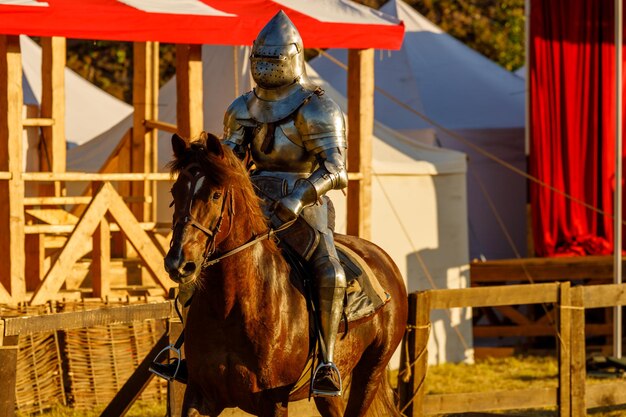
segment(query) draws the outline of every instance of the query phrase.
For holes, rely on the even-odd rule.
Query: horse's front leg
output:
[[[181,416],[186,417],[216,417],[220,415],[224,408],[219,406],[214,400],[204,397],[200,390],[192,385],[188,385],[185,391]]]

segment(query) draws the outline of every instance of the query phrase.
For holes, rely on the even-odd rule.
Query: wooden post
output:
[[[158,92],[159,70],[159,42],[134,42],[134,65],[133,98],[134,113],[131,148],[131,172],[141,173],[156,172],[158,168],[157,151],[157,131],[153,129],[147,129],[144,124],[145,120],[158,120]],[[154,221],[156,217],[156,183],[152,181],[141,181],[131,183],[131,196],[152,198],[152,203],[133,203],[129,206],[139,221]]]
[[[348,97],[348,173],[356,173],[357,179],[349,180],[347,202],[347,234],[361,237],[367,239],[371,239],[371,178],[372,140],[374,117],[374,52],[373,49],[348,50],[348,83],[347,87]]]
[[[117,166],[117,172],[131,172],[131,146],[133,130],[132,127],[129,132],[124,136],[119,150]],[[129,253],[135,250],[127,243],[122,231],[113,234],[112,241],[112,256],[125,258]],[[118,192],[123,197],[129,197],[131,194],[130,189],[131,183],[126,181],[122,181],[118,183]]]
[[[557,337],[559,372],[558,403],[560,417],[569,417],[571,412],[571,399],[570,384],[571,378],[570,374],[571,358],[571,307],[570,286],[570,282],[563,282],[559,284],[558,317],[558,333]]]
[[[92,236],[92,260],[91,267],[92,279],[93,297],[105,298],[110,292],[110,275],[111,243],[110,226],[105,214],[101,219]],[[94,182],[92,185],[92,194],[96,195],[102,186],[102,182]]]
[[[571,417],[582,417],[586,416],[586,403],[585,399],[586,391],[585,383],[586,377],[585,318],[584,301],[584,286],[578,286],[571,289],[572,318],[571,323]]]
[[[183,399],[186,386],[178,381],[168,382],[168,405],[167,403],[169,417],[181,417]],[[183,324],[179,318],[172,318],[168,321],[169,331],[169,341],[173,346],[183,330]],[[182,349],[181,353],[184,358],[184,356]]]
[[[425,385],[424,386],[428,364],[428,353],[427,348],[430,331],[430,294],[427,290],[426,292],[409,293],[409,314],[407,335],[408,339],[407,353],[408,357],[406,363],[403,367],[409,367],[411,374],[408,382],[399,383],[400,407],[403,411],[403,415],[416,417],[423,416],[424,409]]]
[[[201,45],[178,44],[176,47],[176,71],[177,93],[177,120],[178,132],[181,136],[189,138],[195,138],[203,131],[203,89]]]
[[[0,343],[0,362],[3,366],[0,366],[0,381],[3,381],[0,385],[0,416],[12,417],[15,416],[16,400],[16,382],[17,366],[18,344],[17,337],[13,337],[4,339],[4,343]],[[0,325],[0,330],[5,330]],[[0,334],[0,339],[4,336]]]
[[[0,282],[9,290],[13,303],[25,301],[26,290],[25,281],[25,260],[24,209],[23,205],[24,187],[24,182],[22,178],[22,147],[23,133],[22,120],[23,102],[22,79],[22,68],[19,36],[9,35],[0,35],[0,171],[8,171],[12,176],[10,180],[0,180],[0,231]],[[5,303],[6,293],[0,286],[0,298]]]
[[[62,37],[43,37],[41,41],[42,45],[42,88],[41,117],[54,119],[53,125],[42,127],[43,135],[39,154],[40,168],[41,172],[48,171],[57,173],[66,171],[65,107],[65,79],[64,74],[66,62],[66,39]],[[52,185],[43,183],[39,188],[40,195],[50,195],[59,196],[63,194],[61,183],[56,182]]]
[[[403,415],[412,415],[412,398],[415,391],[415,383],[416,379],[413,373],[413,367],[411,366],[415,361],[416,332],[415,332],[417,308],[417,293],[410,293],[408,296],[408,315],[407,328],[402,342],[401,359],[400,367],[398,375],[398,385],[399,405],[401,410],[406,410]]]

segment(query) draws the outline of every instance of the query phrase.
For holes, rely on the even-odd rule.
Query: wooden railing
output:
[[[166,274],[163,267],[163,238],[155,232],[167,230],[170,225],[153,222],[139,222],[126,203],[152,203],[151,198],[144,196],[121,197],[110,182],[155,181],[173,180],[169,173],[93,173],[71,172],[60,173],[40,172],[21,173],[20,181],[49,182],[92,182],[91,195],[73,196],[49,196],[22,198],[21,203],[28,218],[33,219],[36,224],[25,224],[21,229],[26,238],[25,256],[25,286],[27,290],[25,299],[18,299],[0,284],[0,304],[14,304],[28,302],[34,305],[55,299],[77,261],[92,251],[91,271],[93,291],[91,296],[104,298],[111,293],[110,271],[111,253],[111,232],[122,232],[138,256],[147,274],[166,297],[168,290],[175,285]],[[47,258],[43,235],[48,235],[45,242],[52,241],[55,235],[66,235],[55,240],[53,247],[59,250],[57,254]],[[80,205],[84,208],[74,214],[59,208],[44,208],[55,205]],[[0,180],[12,180],[10,173],[0,171]]]
[[[581,286],[571,287],[569,282],[558,283],[518,285],[447,290],[435,290],[412,293],[409,297],[409,326],[405,341],[408,345],[408,361],[411,365],[408,370],[404,366],[399,373],[399,390],[401,406],[406,416],[420,416],[424,415],[549,407],[558,407],[560,416],[584,416],[588,408],[610,405],[626,404],[626,382],[618,382],[586,385],[585,353],[585,309],[610,307],[626,305],[626,284]],[[430,312],[435,309],[445,309],[457,307],[482,307],[505,306],[543,303],[554,304],[558,315],[554,333],[557,340],[559,365],[558,376],[558,388],[536,388],[523,390],[480,392],[453,394],[426,395],[425,382],[428,364],[427,347],[430,323]],[[410,373],[410,378],[401,378]]]

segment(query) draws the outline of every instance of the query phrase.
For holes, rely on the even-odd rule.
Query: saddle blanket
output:
[[[390,300],[390,296],[381,286],[374,273],[361,257],[348,247],[336,241],[335,242],[338,253],[340,262],[346,274],[347,283],[347,301],[345,307],[345,312],[349,323],[366,318],[372,315]]]

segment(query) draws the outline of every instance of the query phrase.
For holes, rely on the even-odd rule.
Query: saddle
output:
[[[346,301],[344,307],[345,317],[350,323],[364,320],[371,316],[382,307],[390,300],[390,295],[383,289],[374,273],[364,260],[347,246],[339,243],[335,242],[340,262],[346,274],[347,283],[346,296]]]
[[[347,281],[346,296],[344,300],[344,311],[342,322],[339,327],[340,332],[347,328],[345,320],[349,323],[364,322],[373,315],[390,300],[390,295],[383,289],[374,273],[364,260],[355,252],[347,246],[335,241],[335,244],[340,262],[345,272]],[[281,245],[284,250],[286,260],[303,282],[309,279],[309,273],[302,261],[302,257],[298,255],[286,245]],[[310,290],[305,290],[305,296],[311,298]]]

